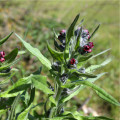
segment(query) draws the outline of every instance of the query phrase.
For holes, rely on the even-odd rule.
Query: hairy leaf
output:
[[[74,34],[74,28],[78,20],[80,15],[78,14],[75,18],[71,25],[70,26],[67,32],[67,41],[66,41],[68,44],[71,38]]]
[[[20,94],[18,94],[13,103],[8,117],[8,120],[14,120],[15,116],[15,109],[17,105],[20,98]]]
[[[61,62],[63,62],[64,58],[63,57],[63,52],[59,52],[51,48],[47,42],[47,46],[50,53],[52,57]]]
[[[99,24],[91,35],[89,41],[91,39],[99,28],[100,26],[100,24]]]
[[[31,78],[33,85],[38,89],[42,90],[44,93],[49,94],[54,94],[54,92],[48,88],[47,84],[46,80],[47,82],[47,77],[39,75],[33,75]]]
[[[28,114],[32,106],[32,103],[30,106],[21,113],[19,115],[17,119],[18,120],[28,120]]]
[[[51,69],[51,64],[49,60],[45,57],[44,57],[40,51],[36,48],[32,47],[29,43],[25,42],[20,36],[16,34],[16,35],[21,41],[24,45],[27,50],[39,59],[40,62],[49,69]]]
[[[9,63],[13,62],[16,57],[18,53],[18,48],[16,48],[6,56],[5,57],[5,62]]]

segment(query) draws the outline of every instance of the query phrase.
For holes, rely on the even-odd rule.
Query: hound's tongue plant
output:
[[[54,30],[54,43],[55,49],[51,48],[49,44],[50,43],[47,43],[47,47],[52,57],[54,62],[51,62],[44,56],[42,54],[38,49],[33,47],[19,36],[16,33],[16,35],[21,41],[27,50],[37,57],[42,64],[43,65],[48,69],[53,79],[52,78],[52,83],[49,83],[46,76],[40,75],[41,71],[41,69],[27,77],[21,79],[15,83],[13,87],[10,88],[3,94],[0,95],[6,97],[12,96],[16,96],[19,92],[19,95],[16,97],[10,110],[9,120],[13,120],[13,118],[19,120],[26,120],[31,117],[32,119],[57,120],[101,120],[105,119],[110,120],[112,119],[101,116],[96,117],[90,116],[85,116],[81,114],[75,109],[70,109],[66,108],[67,101],[68,101],[86,87],[90,87],[91,88],[103,99],[110,103],[115,105],[120,106],[120,103],[105,91],[101,88],[94,84],[95,81],[103,75],[106,73],[102,73],[95,75],[94,76],[94,71],[100,67],[102,67],[107,64],[111,61],[111,58],[109,58],[99,65],[93,65],[87,67],[87,69],[84,65],[87,61],[91,60],[99,55],[103,54],[104,53],[109,50],[102,51],[101,53],[100,53],[96,55],[92,55],[92,53],[95,49],[94,48],[94,44],[95,43],[91,42],[92,38],[99,27],[99,24],[98,26],[92,34],[85,28],[82,25],[77,28],[75,28],[77,22],[79,18],[79,14],[78,14],[68,29],[69,30],[62,30],[57,34]],[[35,89],[39,89],[49,96],[48,97],[45,102],[40,104],[44,104],[44,108],[43,106],[44,111],[42,115],[38,115],[36,116],[29,112],[31,111],[36,112],[35,107],[38,105],[33,105],[33,101],[35,96]],[[24,102],[25,106],[23,110],[18,113],[16,117],[14,117],[15,106],[16,106],[18,101],[20,97],[22,97],[24,91],[28,91],[27,90],[28,87],[31,91],[31,93],[30,98],[28,103]],[[3,51],[1,55],[4,59]],[[25,86],[26,87],[21,87],[21,86]],[[23,98],[22,101],[24,101]]]

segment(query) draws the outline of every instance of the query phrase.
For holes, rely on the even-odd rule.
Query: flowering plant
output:
[[[80,113],[75,109],[67,108],[66,105],[68,101],[86,87],[90,87],[91,88],[102,98],[108,102],[115,105],[120,106],[120,103],[105,91],[101,88],[94,84],[95,81],[103,75],[106,73],[103,73],[96,75],[93,74],[95,70],[109,63],[111,60],[110,58],[103,62],[102,64],[98,65],[92,65],[87,68],[84,66],[86,62],[108,51],[108,50],[103,51],[100,53],[96,55],[92,55],[92,49],[94,49],[94,45],[91,41],[92,38],[95,33],[98,29],[99,25],[91,35],[89,34],[88,30],[83,27],[83,26],[75,28],[75,26],[79,18],[79,14],[78,14],[68,29],[69,30],[62,30],[58,35],[54,30],[54,43],[55,49],[51,48],[48,42],[47,45],[48,50],[53,58],[53,62],[52,63],[45,57],[42,54],[38,49],[33,47],[19,36],[16,33],[16,35],[21,41],[24,45],[26,49],[39,59],[40,62],[49,70],[50,74],[53,79],[51,83],[48,81],[46,76],[41,75],[41,69],[40,69],[29,76],[27,77],[22,78],[16,82],[13,86],[3,93],[1,93],[1,96],[8,97],[16,97],[10,109],[9,118],[9,120],[17,119],[18,120],[28,120],[26,119],[35,120],[90,120],[110,120],[112,119],[106,117],[100,116],[95,117],[91,116],[85,116]],[[36,105],[33,105],[33,103],[35,95],[35,89],[38,89],[44,92],[48,96],[45,102],[44,103],[40,103]],[[44,105],[44,110],[42,115],[38,115],[33,114],[35,111],[35,107],[39,105]],[[21,102],[24,103],[24,108],[18,112],[15,111],[15,107],[16,107],[19,100],[20,97]],[[29,98],[26,97],[26,92],[29,88],[30,92]],[[81,25],[82,24],[82,20],[80,24]],[[31,110],[32,112],[29,111]]]

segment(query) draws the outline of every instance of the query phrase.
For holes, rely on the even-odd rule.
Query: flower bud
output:
[[[54,88],[51,86],[48,87],[53,91],[54,91]]]
[[[66,34],[66,29],[65,31],[64,29],[60,31],[60,35],[61,35],[65,36]]]
[[[54,62],[52,65],[52,69],[56,71],[59,71],[60,67],[60,63],[58,62]]]
[[[66,83],[67,78],[68,80],[68,75],[64,73],[64,74],[61,75],[60,80],[62,83]]]
[[[80,68],[78,71],[81,73],[85,73],[85,68]]]
[[[60,114],[64,113],[64,108],[62,107],[60,111]]]

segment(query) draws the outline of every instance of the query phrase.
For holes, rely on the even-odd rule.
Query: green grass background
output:
[[[37,47],[41,50],[43,54],[51,59],[50,55],[45,51],[47,51],[46,44],[47,39],[52,45],[53,41],[53,34],[52,29],[54,28],[58,32],[62,29],[67,29],[77,14],[80,13],[80,19],[78,23],[84,18],[84,22],[83,24],[91,33],[99,23],[101,24],[100,28],[92,40],[94,42],[95,46],[93,50],[93,54],[98,53],[106,49],[111,48],[109,52],[99,57],[94,60],[90,61],[90,64],[99,64],[107,58],[111,56],[114,58],[111,63],[105,67],[97,71],[97,73],[104,72],[108,72],[108,74],[103,77],[95,83],[104,89],[113,96],[120,101],[120,88],[119,75],[120,71],[119,67],[119,28],[120,22],[119,17],[120,19],[119,10],[120,2],[117,0],[43,0],[13,0],[7,1],[0,1],[0,39],[6,35],[10,32],[13,31],[20,35],[28,41],[33,45]],[[89,107],[91,107],[99,113],[107,116],[115,118],[117,120],[120,118],[120,109],[106,102],[101,99],[91,90],[87,88],[87,89],[78,94],[77,98],[82,102],[88,97],[92,97],[87,105]],[[20,64],[15,66],[21,71],[16,78],[18,78],[30,73],[36,69],[38,65],[40,66],[41,64],[37,62],[36,58],[25,54]],[[3,45],[2,49],[8,53],[12,48],[18,47],[22,49],[20,41],[13,35],[8,42]],[[42,74],[45,74],[45,69]],[[72,104],[76,104],[75,102]],[[6,48],[7,45],[7,50]]]

